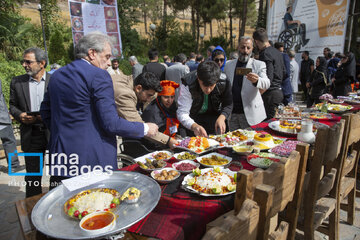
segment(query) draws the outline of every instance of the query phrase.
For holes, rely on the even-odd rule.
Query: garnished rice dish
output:
[[[112,194],[103,192],[93,192],[79,198],[75,203],[74,201],[74,207],[75,207],[81,212],[86,211],[90,212],[94,212],[98,210],[103,211],[104,209],[108,209],[114,197]]]
[[[236,183],[235,182],[234,177],[233,177],[227,173],[211,169],[211,170],[189,179],[188,181],[188,185],[189,185],[195,190],[199,192],[210,194],[222,194],[234,191],[236,187]]]

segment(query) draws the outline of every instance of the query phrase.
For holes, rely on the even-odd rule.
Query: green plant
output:
[[[1,69],[0,73],[0,77],[2,84],[2,89],[5,99],[8,105],[10,93],[10,83],[13,77],[20,75],[25,74],[25,70],[24,69],[19,62],[20,61],[7,60],[4,53],[0,53],[0,69]]]

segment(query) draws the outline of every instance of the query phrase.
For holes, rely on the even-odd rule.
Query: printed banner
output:
[[[309,51],[313,59],[323,55],[323,48],[328,47],[335,53],[344,51],[345,38],[348,12],[350,0],[275,0],[268,0],[267,29],[269,37],[273,42],[284,42],[286,49],[293,49],[298,53],[304,51]],[[286,19],[291,19],[300,21],[300,25],[296,24],[287,24]],[[292,7],[287,15],[287,7],[292,6]]]
[[[121,56],[122,49],[121,36],[119,27],[117,5],[117,0],[68,0],[69,3],[71,22],[73,39],[74,45],[85,35],[91,32],[95,31],[99,31],[103,33],[108,35],[112,40],[114,47],[112,52],[113,56]]]

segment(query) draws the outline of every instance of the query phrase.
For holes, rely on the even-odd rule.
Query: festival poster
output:
[[[274,42],[279,41],[284,42],[288,49],[292,49],[299,53],[303,51],[309,51],[312,58],[314,59],[318,56],[322,56],[324,47],[328,47],[334,52],[344,52],[345,37],[348,13],[350,0],[275,0],[268,0],[268,6],[267,31],[270,39]],[[291,5],[292,6],[292,10],[291,14],[294,20],[299,20],[303,24],[301,28],[289,29],[285,29],[284,17],[286,13],[286,8]]]
[[[98,31],[103,33],[107,35],[111,38],[113,45],[113,56],[121,56],[122,48],[121,37],[118,18],[117,1],[113,0],[68,0],[70,12],[71,23],[74,45],[85,35],[89,33],[94,31]]]

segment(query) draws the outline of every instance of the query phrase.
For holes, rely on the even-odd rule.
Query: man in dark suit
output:
[[[134,138],[141,138],[145,135],[152,136],[158,132],[158,125],[151,123],[130,122],[119,117],[116,110],[112,78],[106,70],[111,64],[111,42],[108,36],[98,33],[90,33],[79,40],[75,48],[75,54],[76,60],[58,70],[53,74],[41,106],[41,114],[42,118],[51,131],[51,135],[49,143],[49,154],[52,160],[49,164],[50,176],[50,188],[54,187],[63,179],[96,170],[100,170],[109,173],[117,169],[116,135]]]
[[[25,70],[26,74],[15,77],[12,79],[10,87],[10,111],[14,118],[20,122],[21,143],[21,147],[24,152],[39,153],[44,153],[47,145],[47,134],[39,113],[41,103],[49,81],[50,75],[45,70],[47,63],[47,55],[42,49],[36,48],[30,48],[25,51],[21,63]],[[26,186],[26,197],[30,197],[41,193],[41,176],[25,176]],[[26,173],[40,173],[40,162],[39,157],[25,156]]]

